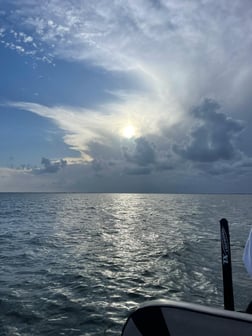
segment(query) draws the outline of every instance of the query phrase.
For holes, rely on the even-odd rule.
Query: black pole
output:
[[[233,292],[232,271],[231,259],[230,238],[229,232],[228,221],[224,218],[220,220],[221,247],[222,257],[222,263],[223,281],[224,303],[224,309],[234,311],[234,297]]]

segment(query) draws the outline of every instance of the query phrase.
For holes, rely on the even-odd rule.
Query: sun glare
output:
[[[133,137],[134,136],[136,132],[135,133],[135,128],[131,125],[126,126],[123,130],[122,133],[124,137],[129,139]]]

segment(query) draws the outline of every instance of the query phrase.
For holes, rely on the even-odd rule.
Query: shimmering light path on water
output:
[[[252,282],[246,274],[241,259],[244,245],[251,226],[252,196],[246,195],[155,195],[103,194],[0,194],[0,322],[0,335],[120,335],[121,329],[130,309],[146,300],[162,298],[202,303],[212,306],[223,306],[220,254],[219,219],[226,216],[230,222],[235,300],[237,309],[243,309],[252,298]]]

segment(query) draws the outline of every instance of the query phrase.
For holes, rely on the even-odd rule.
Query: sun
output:
[[[131,125],[127,125],[127,126],[123,128],[122,133],[123,137],[130,139],[131,138],[135,136],[136,132],[135,128]]]

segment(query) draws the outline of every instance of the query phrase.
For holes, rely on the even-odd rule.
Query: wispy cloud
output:
[[[39,4],[34,0],[12,1],[11,9],[5,15],[8,19],[3,26],[5,37],[1,39],[9,47],[51,62],[53,58],[60,58],[72,61],[90,62],[94,65],[102,67],[109,71],[122,71],[142,82],[143,87],[155,92],[156,98],[165,100],[167,104],[177,109],[177,105],[182,106],[195,103],[204,96],[210,96],[217,99],[232,99],[251,79],[250,57],[252,49],[251,7],[249,2],[236,0],[231,3],[227,1],[177,1],[173,0],[147,1],[112,1],[104,0],[88,2],[84,1],[75,2],[54,0],[49,2]],[[8,34],[12,34],[12,39],[8,42]]]
[[[169,91],[169,82],[176,86],[174,92],[180,87],[180,91],[187,90],[192,79],[204,83],[205,79],[215,77],[222,78],[234,74],[238,66],[248,67],[249,61],[248,49],[251,50],[252,29],[250,17],[251,7],[249,1],[205,1],[158,1],[142,0],[112,1],[104,0],[88,2],[81,1],[77,3],[56,0],[39,4],[36,0],[30,1],[12,1],[12,7],[7,15],[9,23],[4,28],[12,31],[16,36],[17,42],[33,39],[41,53],[43,49],[45,56],[51,55],[72,60],[86,60],[110,70],[133,71],[157,80],[161,85],[166,83],[165,88]],[[19,27],[20,31],[14,31],[12,24]],[[24,36],[20,35],[24,29],[28,32]]]

